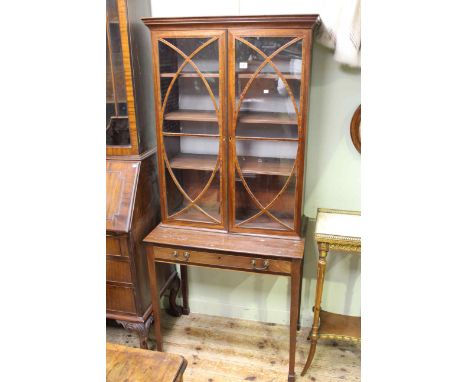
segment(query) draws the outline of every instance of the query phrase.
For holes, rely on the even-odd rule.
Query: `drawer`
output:
[[[231,255],[201,251],[195,251],[178,248],[170,248],[153,246],[153,253],[154,257],[160,260],[184,264],[184,263],[194,265],[207,266],[230,269],[250,271],[262,273],[268,273],[283,274],[287,275],[291,274],[291,262],[284,260],[258,258],[253,256]]]
[[[111,285],[107,284],[106,287],[106,309],[116,311],[128,313],[136,314],[136,310],[134,296],[133,287],[127,287]]]
[[[132,283],[130,265],[129,261],[125,258],[121,260],[111,259],[107,258],[106,263],[106,279],[107,281],[128,283]]]
[[[128,252],[126,243],[127,243],[126,237],[121,238],[107,235],[106,238],[106,253],[107,255],[118,256],[128,256]]]

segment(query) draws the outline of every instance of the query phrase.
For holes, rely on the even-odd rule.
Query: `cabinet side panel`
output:
[[[147,265],[145,248],[142,242],[143,238],[160,222],[159,199],[156,178],[156,155],[154,154],[142,161],[141,169],[139,178],[132,225],[131,238],[135,249],[133,261],[135,268],[135,277],[134,284],[136,289],[138,313],[142,315],[147,309],[151,303],[151,299]],[[173,272],[176,272],[175,266],[167,264],[158,264],[157,269],[158,273],[159,289],[160,291]]]
[[[133,81],[135,93],[135,105],[139,144],[139,152],[143,153],[148,150],[154,148],[156,144],[155,131],[154,96],[152,72],[152,53],[150,33],[141,20],[142,17],[147,17],[151,15],[151,7],[150,0],[127,0],[128,12],[128,19],[130,42]]]
[[[303,83],[301,89],[300,103],[301,115],[301,124],[302,124],[300,141],[298,153],[298,165],[297,176],[298,180],[296,190],[295,223],[296,231],[300,236],[303,231],[302,223],[303,221],[303,207],[304,195],[303,191],[305,168],[305,157],[306,153],[305,149],[305,145],[307,141],[307,134],[309,115],[308,117],[309,109],[310,75],[311,71],[311,60],[312,38],[312,30],[304,30],[303,57],[302,69],[303,77]]]

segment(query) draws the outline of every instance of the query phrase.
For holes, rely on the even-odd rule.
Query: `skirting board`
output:
[[[240,306],[229,304],[224,304],[216,302],[206,301],[190,298],[189,304],[191,312],[223,317],[244,319],[247,320],[258,321],[266,323],[272,323],[284,325],[289,325],[289,319],[290,315],[289,310],[261,309],[254,306],[249,307],[245,306]],[[301,326],[308,327],[312,326],[312,312],[302,309],[301,308],[300,321]],[[177,302],[181,305],[181,300]]]

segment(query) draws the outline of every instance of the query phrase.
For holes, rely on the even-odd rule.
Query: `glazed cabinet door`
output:
[[[108,155],[129,155],[138,153],[138,145],[136,131],[136,121],[130,58],[126,0],[106,0],[106,143]]]
[[[304,154],[304,145],[308,100],[309,70],[310,50],[311,30],[291,29],[263,29],[261,30],[230,30],[228,39],[229,73],[229,187],[231,194],[229,205],[229,225],[231,231],[265,234],[298,236],[300,232]]]
[[[155,66],[156,107],[159,175],[162,197],[162,223],[221,229],[226,229],[226,199],[225,148],[226,144],[224,123],[225,119],[226,90],[225,77],[226,53],[226,32],[222,30],[193,30],[189,31],[152,31],[153,55]]]

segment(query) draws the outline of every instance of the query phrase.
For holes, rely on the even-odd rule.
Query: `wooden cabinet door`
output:
[[[226,93],[225,75],[226,55],[226,30],[189,30],[187,31],[152,31],[153,55],[155,62],[155,76],[156,96],[159,176],[162,196],[161,201],[163,223],[221,229],[226,229],[226,164],[225,115]]]
[[[281,235],[299,236],[300,232],[304,154],[305,130],[307,123],[308,91],[309,83],[311,30],[299,29],[231,29],[229,33],[228,41],[229,111],[229,188],[231,195],[229,202],[229,227],[231,231]]]

